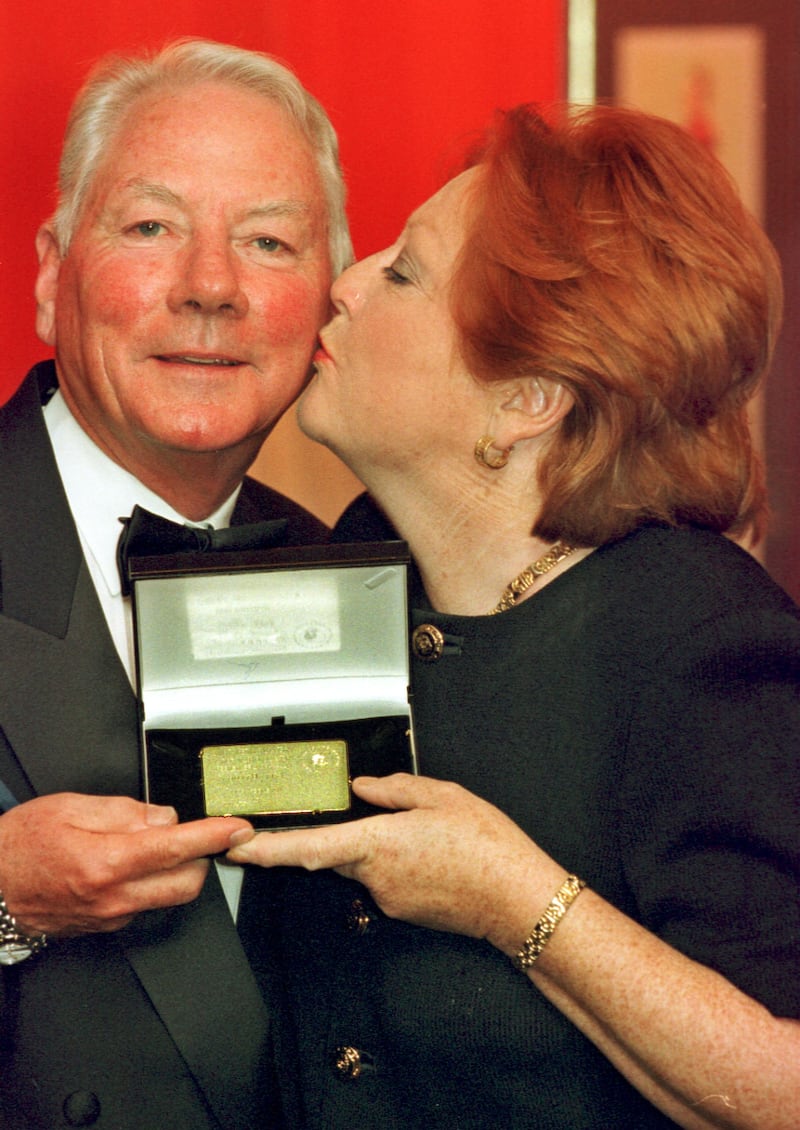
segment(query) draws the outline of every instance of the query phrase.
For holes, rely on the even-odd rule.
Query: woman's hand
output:
[[[565,877],[565,871],[540,851],[521,829],[496,808],[457,785],[402,773],[384,778],[356,778],[352,790],[368,803],[395,811],[329,827],[248,836],[247,832],[236,833],[228,856],[233,862],[296,866],[311,870],[330,868],[365,885],[380,908],[391,917],[433,928],[487,939],[508,953],[515,952]]]

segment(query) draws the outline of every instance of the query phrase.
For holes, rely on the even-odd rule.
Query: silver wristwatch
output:
[[[9,911],[2,893],[0,893],[0,965],[12,965],[22,961],[44,949],[47,943],[46,934],[27,935],[18,928],[15,918]]]

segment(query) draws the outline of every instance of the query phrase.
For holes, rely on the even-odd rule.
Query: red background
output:
[[[0,213],[4,218],[0,240],[0,403],[9,396],[32,363],[48,354],[33,331],[36,227],[53,210],[57,158],[68,108],[89,64],[103,53],[158,46],[175,36],[198,35],[266,51],[287,61],[327,109],[339,134],[349,188],[350,213],[357,254],[364,255],[393,240],[408,213],[437,187],[464,149],[467,136],[487,122],[494,109],[522,101],[561,98],[564,92],[564,0],[508,0],[489,6],[482,0],[408,0],[376,4],[374,0],[278,0],[274,3],[236,0],[134,0],[125,4],[97,4],[96,0],[43,0],[31,6],[9,0],[0,7]]]

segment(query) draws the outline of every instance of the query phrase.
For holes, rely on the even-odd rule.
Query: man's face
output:
[[[62,260],[47,229],[39,234],[38,329],[43,340],[54,346],[62,392],[82,426],[109,455],[138,476],[179,453],[240,449],[252,458],[265,434],[305,384],[318,330],[328,311],[331,278],[326,207],[321,182],[308,143],[276,104],[255,93],[219,82],[145,96],[134,104],[97,171],[68,253]]]

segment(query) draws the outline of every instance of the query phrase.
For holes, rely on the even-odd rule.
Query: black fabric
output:
[[[552,856],[615,905],[687,955],[716,969],[778,1015],[800,1017],[800,875],[798,737],[800,730],[800,623],[798,611],[752,559],[726,539],[700,531],[651,527],[594,553],[517,608],[495,617],[445,617],[420,604],[413,622],[430,622],[461,643],[433,664],[413,663],[412,682],[416,735],[422,773],[459,782],[507,812]],[[592,1045],[499,953],[483,942],[428,930],[384,918],[359,886],[329,873],[275,871],[261,879],[267,944],[284,973],[289,1005],[282,1015],[282,1044],[302,1069],[301,1091],[310,1129],[413,1130],[656,1130],[673,1124],[640,1097]],[[370,1070],[344,1081],[331,1066],[337,1046],[354,1046],[368,1054]],[[349,928],[356,899],[366,906],[372,921],[363,934]]]
[[[366,493],[361,493],[349,504],[338,520],[332,532],[331,539],[337,543],[396,540],[398,535],[391,523],[372,497]]]

